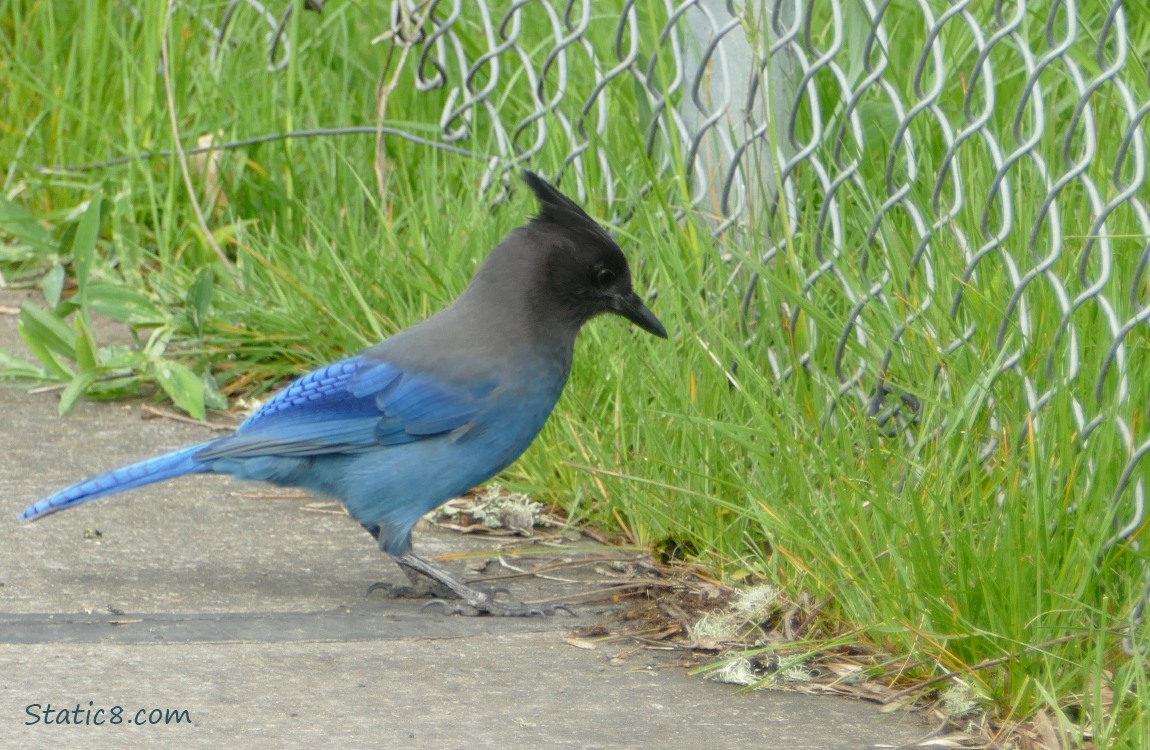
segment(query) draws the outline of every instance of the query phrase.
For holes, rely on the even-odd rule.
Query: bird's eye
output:
[[[605,286],[614,281],[616,274],[608,268],[598,268],[596,276],[596,282],[598,285]]]

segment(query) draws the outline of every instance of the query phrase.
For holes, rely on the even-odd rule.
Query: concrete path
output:
[[[15,520],[24,505],[83,477],[212,436],[205,428],[160,419],[142,420],[140,405],[83,403],[66,419],[56,416],[57,397],[0,389],[0,747],[328,748],[705,748],[854,749],[897,746],[925,734],[915,716],[880,713],[872,704],[774,691],[747,692],[695,677],[646,651],[614,660],[621,648],[579,649],[564,642],[573,627],[594,623],[603,610],[592,605],[576,607],[580,617],[513,619],[446,617],[415,602],[364,595],[371,582],[402,578],[351,519],[272,489],[213,477],[191,477],[105,499],[27,526]],[[416,535],[416,549],[427,555],[490,548],[493,542],[432,529]],[[526,579],[508,584],[516,600],[564,596],[562,584]],[[15,316],[0,312],[0,349],[19,351]],[[0,308],[20,304],[20,294],[0,291]],[[184,712],[180,723],[162,724],[164,711]]]

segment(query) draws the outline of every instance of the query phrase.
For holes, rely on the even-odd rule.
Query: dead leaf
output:
[[[1059,739],[1058,733],[1045,710],[1040,710],[1034,716],[1034,725],[1041,741],[1047,750],[1063,750],[1063,746]]]
[[[228,206],[229,202],[220,180],[220,167],[224,153],[222,149],[212,148],[213,149],[193,154],[189,158],[189,162],[203,180],[206,202],[218,208],[224,208]],[[215,134],[207,134],[200,136],[197,140],[197,148],[209,148],[215,146],[218,140],[222,141],[224,137],[223,130]]]

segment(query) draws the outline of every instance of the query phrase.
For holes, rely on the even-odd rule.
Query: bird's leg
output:
[[[447,614],[514,616],[553,615],[561,610],[575,616],[574,612],[566,605],[556,605],[544,608],[514,607],[496,601],[497,595],[510,593],[507,589],[500,587],[495,588],[468,586],[426,560],[408,552],[394,558],[411,582],[412,586],[401,586],[385,582],[378,582],[369,587],[367,594],[383,588],[392,598],[420,598],[430,596],[437,597],[425,605],[441,604]],[[378,543],[381,530],[379,526],[362,524]],[[459,598],[463,603],[447,603],[449,598]]]
[[[486,588],[470,586],[458,580],[445,571],[411,552],[395,557],[397,563],[410,575],[419,574],[428,578],[445,587],[461,601],[457,603],[438,598],[425,605],[440,604],[448,614],[476,615],[485,614],[496,616],[523,616],[552,615],[561,610],[573,615],[575,614],[571,609],[563,605],[538,608],[523,606],[512,606],[495,600],[499,593],[508,593],[506,589],[498,588]]]
[[[433,579],[420,575],[411,569],[401,566],[411,585],[401,585],[388,582],[376,582],[369,587],[365,594],[369,595],[378,590],[385,590],[390,598],[450,598],[455,595],[451,590]],[[378,543],[381,531],[380,527],[376,525],[361,524]]]
[[[424,566],[412,565],[404,565],[398,556],[394,558],[410,581],[410,585],[401,585],[388,582],[376,582],[369,587],[365,594],[369,595],[378,590],[385,590],[390,598],[434,598],[436,602],[441,603],[443,599],[465,598],[459,590],[477,591],[492,600],[500,593],[510,593],[504,588],[468,587],[454,579],[448,574],[420,558],[415,558]],[[378,543],[381,531],[380,527],[375,525],[361,524]],[[436,574],[427,573],[426,570],[435,570]]]

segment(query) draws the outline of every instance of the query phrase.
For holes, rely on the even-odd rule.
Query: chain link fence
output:
[[[911,359],[932,356],[942,388],[989,393],[980,403],[988,459],[1004,440],[1022,442],[1058,414],[1068,414],[1082,448],[1101,430],[1115,431],[1126,455],[1090,457],[1090,473],[1104,460],[1124,464],[1111,491],[1117,520],[1111,543],[1134,544],[1145,519],[1145,457],[1150,450],[1147,324],[1150,319],[1150,227],[1146,183],[1147,67],[1132,50],[1147,44],[1125,3],[826,0],[506,0],[393,0],[382,41],[390,45],[394,85],[415,87],[438,103],[437,142],[489,156],[485,186],[498,199],[514,167],[561,155],[558,179],[581,198],[592,192],[620,208],[616,222],[630,215],[617,191],[620,170],[639,169],[631,154],[611,150],[619,117],[639,130],[654,177],[646,187],[670,190],[683,216],[705,217],[725,252],[723,260],[749,314],[764,293],[758,272],[780,262],[791,264],[797,294],[825,315],[802,315],[802,305],[776,305],[777,315],[748,321],[749,347],[780,381],[801,371],[823,384],[828,416],[843,399],[857,399],[887,432],[914,442],[949,427],[922,419],[920,402],[896,384],[909,378]],[[765,332],[782,327],[792,333],[793,348],[783,351]],[[954,373],[980,373],[978,384],[957,382]],[[1023,415],[998,408],[1007,401],[1024,404]]]

